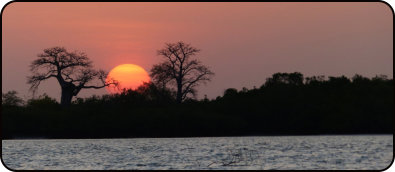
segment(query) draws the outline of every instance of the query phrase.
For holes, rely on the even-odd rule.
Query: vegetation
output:
[[[64,108],[52,99],[45,95],[35,100],[29,100],[26,105],[19,105],[15,103],[7,104],[3,93],[2,112],[2,136],[6,139],[29,137],[62,138],[108,138],[131,137],[180,137],[205,136],[275,135],[324,134],[358,134],[393,133],[394,108],[393,93],[393,79],[388,79],[384,76],[369,78],[357,75],[350,79],[346,77],[330,77],[316,76],[304,78],[301,73],[277,73],[273,75],[259,88],[238,90],[231,87],[224,91],[224,95],[212,100],[197,100],[189,98],[179,105],[174,91],[148,83],[135,90],[127,90],[120,94],[97,96],[86,98],[78,98],[72,102],[70,107]],[[13,95],[11,99],[20,100]]]
[[[34,92],[37,89],[41,82],[50,78],[56,78],[61,87],[61,106],[69,106],[73,97],[73,96],[77,96],[81,89],[85,89],[92,88],[97,89],[102,88],[106,86],[112,85],[116,85],[119,83],[116,81],[111,79],[106,82],[107,73],[102,70],[94,70],[92,66],[92,61],[90,61],[86,54],[82,52],[69,52],[63,47],[54,47],[50,48],[44,49],[44,53],[38,55],[38,59],[34,60],[30,66],[30,71],[34,74],[28,77],[28,84],[32,85],[30,89]],[[87,85],[96,80],[99,80],[99,84],[93,85]]]
[[[24,101],[21,98],[17,97],[17,92],[15,91],[9,91],[6,93],[2,93],[2,105],[7,106],[19,106],[23,105]]]
[[[155,84],[164,88],[175,87],[176,93],[176,102],[180,103],[188,98],[188,95],[193,95],[193,97],[196,97],[196,91],[195,87],[202,83],[209,81],[214,74],[207,66],[203,65],[200,61],[191,57],[196,55],[201,51],[198,49],[193,47],[189,44],[182,42],[175,43],[167,43],[164,49],[158,50],[158,55],[162,56],[166,60],[159,64],[153,66],[151,70],[151,76]]]

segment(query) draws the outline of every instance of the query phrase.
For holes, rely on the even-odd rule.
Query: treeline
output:
[[[78,97],[69,108],[62,107],[53,99],[45,95],[21,105],[21,99],[11,93],[3,94],[2,105],[2,135],[3,139],[40,137],[44,138],[109,138],[132,137],[179,137],[214,136],[269,135],[340,134],[381,134],[393,132],[394,97],[393,90],[393,79],[389,79],[385,76],[379,76],[368,78],[358,75],[351,78],[343,77],[332,77],[316,76],[304,78],[301,73],[277,73],[266,79],[265,83],[258,88],[237,90],[233,88],[226,89],[223,95],[211,100],[206,98],[202,100],[188,99],[181,104],[177,104],[174,91],[157,87],[151,83],[147,83],[136,90],[127,90],[120,94],[97,96],[82,99]]]

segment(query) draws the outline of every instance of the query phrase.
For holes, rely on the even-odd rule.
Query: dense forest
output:
[[[1,132],[3,139],[28,138],[113,138],[136,137],[187,137],[210,136],[285,135],[336,134],[378,134],[393,133],[394,121],[393,79],[389,79],[385,76],[379,76],[368,78],[359,75],[349,78],[344,76],[327,78],[323,76],[304,77],[301,73],[275,73],[258,88],[238,90],[230,87],[224,91],[223,95],[211,100],[207,99],[198,100],[190,98],[181,103],[176,102],[175,91],[157,87],[151,83],[147,83],[135,90],[125,90],[119,94],[96,96],[85,98],[77,98],[72,102],[70,107],[63,107],[54,99],[44,95],[21,104],[22,100],[16,96],[15,92],[3,93],[2,102],[2,127]]]

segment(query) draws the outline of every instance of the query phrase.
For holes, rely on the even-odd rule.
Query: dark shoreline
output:
[[[385,77],[376,77],[371,79],[356,75],[351,80],[345,77],[329,77],[329,81],[314,77],[305,79],[298,73],[279,73],[270,78],[260,88],[238,90],[233,88],[226,89],[223,95],[211,100],[207,99],[200,100],[190,99],[181,103],[176,103],[171,95],[152,87],[145,87],[140,90],[127,90],[121,94],[97,96],[76,99],[69,107],[60,106],[55,100],[47,96],[31,100],[24,106],[2,105],[1,114],[1,137],[5,139],[22,138],[78,139],[91,138],[141,138],[196,137],[261,136],[302,135],[376,134],[394,134],[394,108],[393,79],[389,80]]]

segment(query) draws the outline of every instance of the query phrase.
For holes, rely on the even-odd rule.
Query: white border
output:
[[[9,172],[9,170],[4,167],[2,163],[1,162],[0,168],[0,172]],[[4,5],[9,2],[11,1],[5,0],[0,0],[0,5],[3,10]],[[389,3],[392,7],[394,10],[395,4],[395,0],[389,0],[385,1],[385,2]],[[395,172],[395,167],[393,163],[392,165],[388,170],[387,168],[386,172]]]

